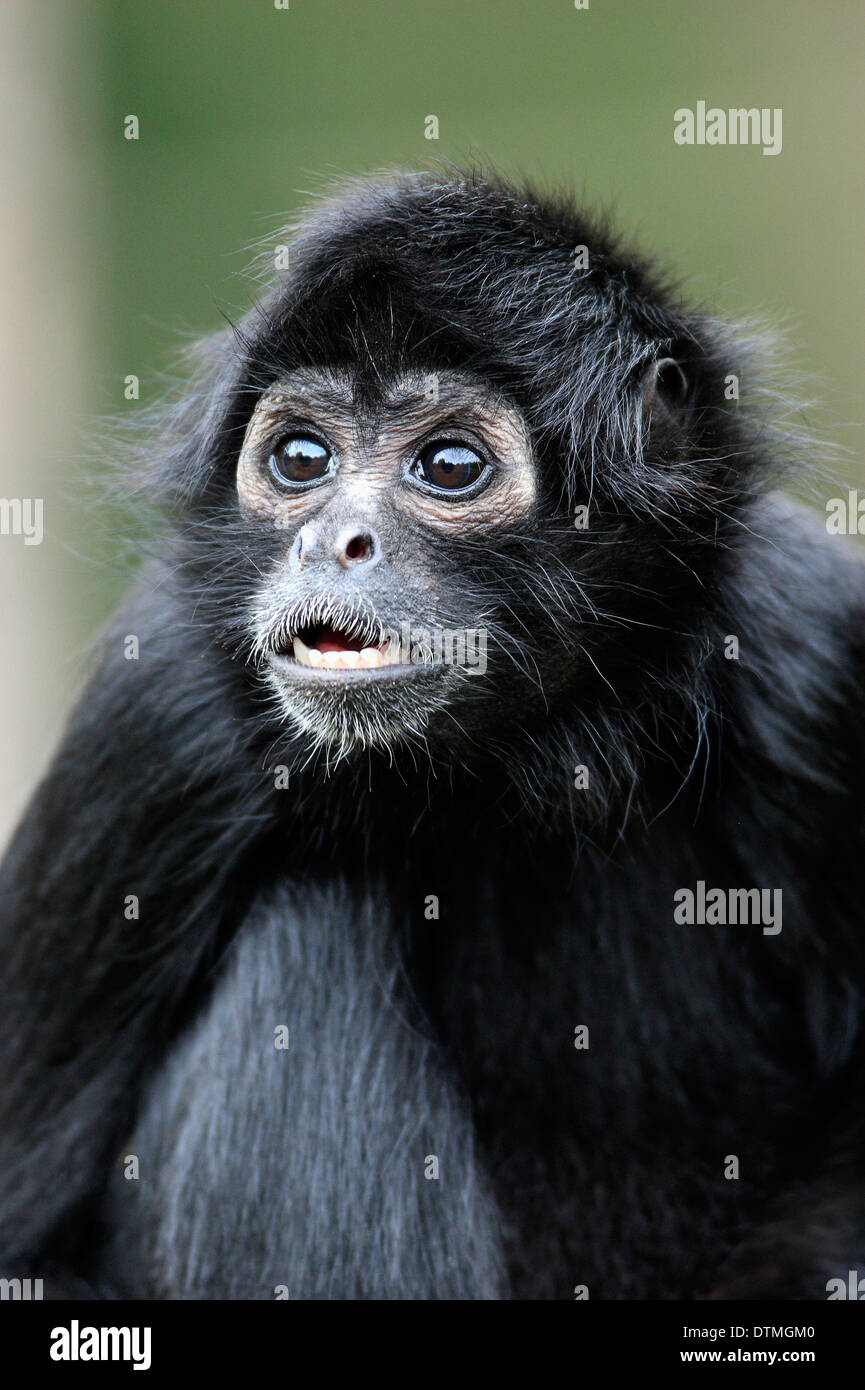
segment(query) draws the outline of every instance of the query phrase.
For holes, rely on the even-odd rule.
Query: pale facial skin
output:
[[[535,480],[530,443],[520,411],[472,380],[456,373],[401,378],[390,386],[375,419],[357,414],[351,378],[339,372],[300,370],[275,383],[259,400],[247,429],[238,464],[237,487],[242,507],[250,513],[272,517],[285,530],[295,521],[319,512],[336,486],[362,509],[375,505],[387,493],[395,504],[432,527],[484,529],[525,513],[535,500]],[[463,499],[458,490],[442,498],[412,485],[404,474],[423,444],[437,438],[464,441],[494,470],[482,490],[473,490]],[[305,427],[332,446],[337,475],[322,485],[293,493],[275,483],[267,468],[268,454],[282,436],[302,433]],[[438,382],[438,401],[427,398],[432,380]]]
[[[357,397],[352,375],[336,369],[300,369],[275,382],[259,400],[250,420],[238,460],[236,483],[240,509],[246,517],[270,524],[285,536],[284,558],[262,585],[253,619],[256,645],[286,715],[309,731],[327,726],[337,688],[354,701],[363,689],[379,691],[377,712],[384,717],[385,688],[414,685],[412,718],[454,693],[459,673],[439,671],[436,688],[420,695],[419,682],[430,684],[432,669],[419,672],[390,634],[404,622],[428,624],[444,594],[440,543],[449,537],[483,539],[523,521],[533,510],[538,489],[529,433],[519,410],[483,383],[458,373],[405,376],[386,384],[374,407]],[[468,626],[481,625],[483,614],[471,614]]]

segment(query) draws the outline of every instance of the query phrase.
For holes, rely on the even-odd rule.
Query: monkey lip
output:
[[[374,642],[369,633],[362,636],[352,634],[327,626],[316,626],[291,635],[289,648],[271,653],[270,662],[274,669],[286,676],[306,682],[363,682],[371,679],[408,678],[440,669],[441,663],[411,661],[397,640]]]

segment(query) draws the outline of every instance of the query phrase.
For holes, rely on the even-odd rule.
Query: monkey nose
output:
[[[292,568],[303,568],[309,561],[315,550],[318,540],[318,535],[315,529],[309,525],[304,525],[300,529],[291,547],[289,554],[290,563]]]
[[[336,538],[335,549],[340,565],[347,569],[375,563],[380,558],[382,550],[381,542],[376,532],[369,526],[352,525],[343,529]]]

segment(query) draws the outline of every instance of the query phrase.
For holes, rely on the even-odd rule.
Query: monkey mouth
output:
[[[374,641],[371,633],[353,634],[329,625],[321,624],[305,628],[291,637],[291,652],[286,652],[299,666],[327,671],[370,670],[402,664],[402,656],[399,644],[388,640]]]
[[[303,682],[306,686],[331,685],[336,681],[341,685],[367,684],[372,681],[405,680],[426,676],[444,669],[441,663],[422,660],[400,641],[399,635],[372,626],[351,630],[326,623],[315,623],[287,632],[283,641],[269,655],[270,667],[284,678]]]

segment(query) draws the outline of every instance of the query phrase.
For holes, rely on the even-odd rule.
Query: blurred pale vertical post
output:
[[[70,588],[69,555],[60,545],[80,431],[87,359],[84,216],[92,201],[81,159],[82,104],[63,91],[73,48],[78,59],[84,46],[71,33],[78,7],[52,6],[49,11],[26,0],[4,0],[0,49],[0,171],[3,195],[0,217],[0,277],[3,287],[3,312],[0,316],[0,400],[4,435],[0,452],[0,498],[43,498],[45,537],[41,545],[25,546],[22,536],[0,535],[0,846],[4,845],[50,755],[77,673],[69,652],[79,650],[85,629],[76,618],[75,585]],[[79,63],[75,67],[76,90],[93,87]]]

